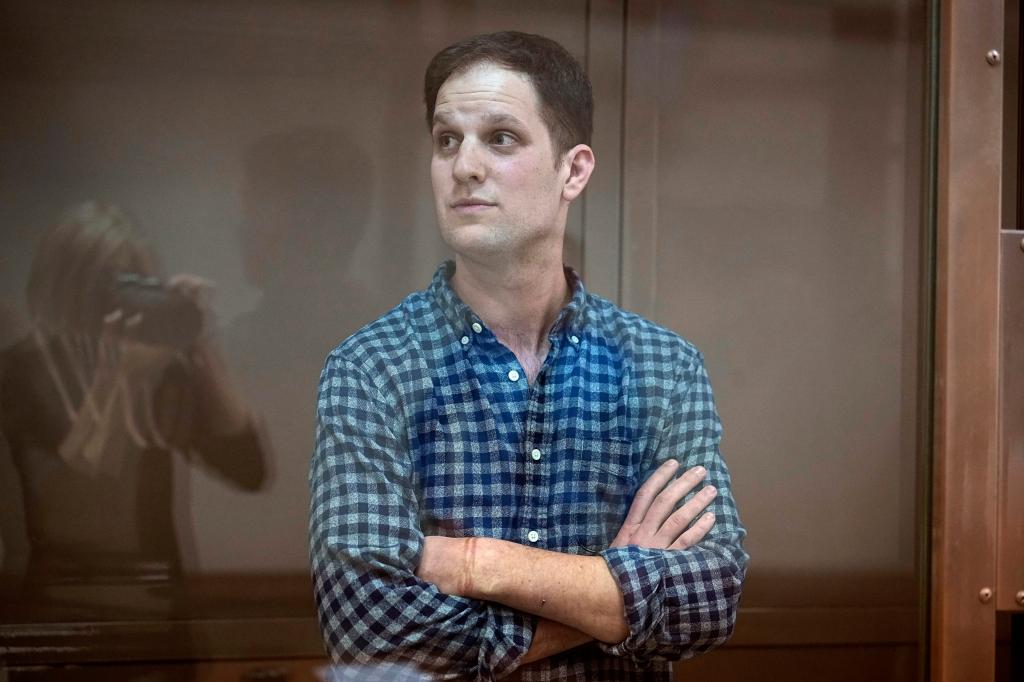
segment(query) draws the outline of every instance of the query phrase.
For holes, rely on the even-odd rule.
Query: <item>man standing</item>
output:
[[[562,244],[569,205],[584,190],[593,168],[591,86],[581,67],[561,46],[541,36],[505,32],[466,39],[439,52],[426,70],[425,97],[433,145],[431,173],[438,223],[456,259],[441,266],[429,286],[345,341],[329,355],[319,386],[317,438],[311,473],[311,559],[324,641],[339,663],[403,662],[434,678],[554,680],[670,679],[669,661],[693,656],[725,641],[732,629],[747,561],[727,470],[717,451],[721,430],[700,352],[680,337],[585,291],[576,273],[562,265]]]

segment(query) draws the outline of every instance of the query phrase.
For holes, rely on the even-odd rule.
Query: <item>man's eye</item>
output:
[[[492,138],[494,143],[500,146],[506,146],[514,144],[517,140],[513,134],[505,132],[497,132]]]
[[[455,148],[458,143],[457,139],[451,134],[444,133],[437,136],[436,141],[436,145],[443,150],[450,150]]]

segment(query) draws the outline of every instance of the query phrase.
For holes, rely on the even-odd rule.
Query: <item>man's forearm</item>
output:
[[[629,632],[621,593],[603,558],[598,556],[579,556],[544,550],[490,538],[475,538],[472,544],[467,591],[469,597],[496,602],[564,624],[603,642],[616,643],[626,638]]]

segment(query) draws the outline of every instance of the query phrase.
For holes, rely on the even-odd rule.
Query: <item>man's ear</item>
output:
[[[568,173],[563,187],[562,198],[569,202],[577,198],[585,188],[595,167],[595,159],[593,151],[588,145],[579,144],[566,153],[566,162],[568,166]]]

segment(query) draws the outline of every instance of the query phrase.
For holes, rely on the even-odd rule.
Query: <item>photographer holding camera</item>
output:
[[[96,589],[74,592],[75,598],[110,606],[97,585],[116,583],[170,585],[182,574],[182,545],[175,530],[173,456],[211,469],[232,485],[248,491],[260,488],[266,477],[266,453],[257,423],[232,385],[219,349],[208,333],[210,282],[189,273],[161,279],[156,257],[140,238],[134,225],[117,206],[89,201],[74,208],[44,236],[34,258],[26,292],[32,332],[0,354],[0,428],[17,475],[15,494],[23,500],[23,529],[6,518],[3,529],[4,573],[26,581],[21,602],[52,603],[70,599],[66,585],[91,585]]]

